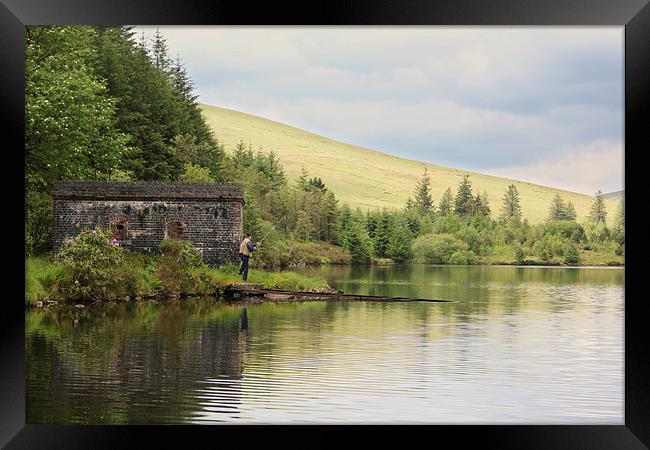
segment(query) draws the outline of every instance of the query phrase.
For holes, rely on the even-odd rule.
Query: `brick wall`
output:
[[[85,228],[102,227],[112,229],[113,235],[123,247],[142,252],[157,252],[160,241],[166,238],[173,238],[192,241],[198,249],[202,249],[204,261],[210,265],[215,265],[230,261],[238,262],[238,250],[243,231],[243,188],[237,184],[184,183],[106,182],[65,181],[54,184],[54,245],[55,251],[66,238],[75,236]]]

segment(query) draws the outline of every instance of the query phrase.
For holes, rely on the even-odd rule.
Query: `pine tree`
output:
[[[469,180],[469,175],[465,174],[459,186],[455,201],[455,212],[462,217],[469,217],[475,212],[476,206],[476,202],[472,194],[471,183]]]
[[[423,176],[416,186],[415,191],[415,202],[414,200],[415,207],[421,214],[425,215],[429,215],[433,214],[433,203],[430,191],[430,177],[428,176],[426,166]]]
[[[566,203],[565,212],[565,216],[566,220],[575,221],[577,217],[577,214],[574,205],[570,201]]]
[[[449,214],[452,210],[452,197],[451,190],[448,186],[439,204],[439,213],[441,216],[445,216]]]
[[[503,198],[502,215],[506,220],[510,220],[521,221],[521,209],[519,199],[519,194],[515,184],[510,184]]]
[[[565,220],[566,214],[566,207],[560,195],[556,193],[550,204],[548,220]]]
[[[153,38],[153,42],[152,46],[151,51],[152,56],[155,67],[165,72],[169,69],[170,65],[169,57],[167,53],[168,49],[166,42],[166,40],[161,33],[159,28],[157,28]]]
[[[303,210],[298,211],[296,227],[294,231],[295,238],[300,241],[308,241],[312,239],[315,231],[310,216]]]
[[[355,263],[363,263],[371,260],[372,250],[371,242],[366,230],[358,221],[352,220],[342,234],[342,246],[349,251]]]
[[[404,262],[412,257],[411,245],[413,240],[412,235],[406,223],[402,220],[396,223],[391,229],[386,251],[386,256],[398,263]]]
[[[488,196],[486,191],[484,190],[483,195],[479,194],[477,195],[476,200],[477,207],[476,210],[477,215],[484,217],[489,217],[491,213]]]
[[[170,64],[169,72],[174,88],[188,104],[194,104],[199,97],[194,92],[194,86],[193,82],[189,76],[186,69],[181,60],[179,54],[171,66]]]
[[[331,243],[335,243],[337,242],[340,229],[340,221],[337,204],[337,200],[332,192],[327,192],[323,197],[321,211],[323,215],[323,222],[324,228],[323,239]]]
[[[374,253],[376,257],[385,257],[390,237],[391,222],[389,212],[384,208],[378,218],[374,234],[373,245]]]
[[[600,223],[606,224],[606,217],[607,213],[605,204],[602,192],[599,189],[595,195],[594,200],[592,204],[590,213],[588,218],[589,222],[593,225],[597,225]]]
[[[307,169],[303,166],[302,165],[301,171],[301,175],[297,178],[296,182],[299,189],[306,191],[309,189],[309,174]]]

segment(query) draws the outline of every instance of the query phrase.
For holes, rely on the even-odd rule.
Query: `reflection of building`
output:
[[[98,226],[111,228],[114,238],[125,247],[144,252],[156,251],[161,240],[166,239],[191,240],[201,250],[206,263],[217,264],[229,261],[236,262],[239,244],[243,229],[243,189],[239,184],[193,183],[98,182],[76,181],[55,182],[54,191],[54,249],[58,248],[66,238],[76,236],[82,229]]]

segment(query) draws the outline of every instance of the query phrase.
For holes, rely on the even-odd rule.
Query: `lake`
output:
[[[210,298],[157,304],[132,302],[92,305],[86,308],[56,307],[26,310],[26,423],[164,424],[183,423],[295,423],[624,424],[624,268],[593,268],[395,265],[387,266],[301,268],[304,273],[318,273],[346,293],[445,299],[453,303],[312,302],[291,304],[223,305]]]

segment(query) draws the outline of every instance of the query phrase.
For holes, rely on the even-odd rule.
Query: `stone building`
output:
[[[241,185],[228,183],[219,184],[207,183],[179,183],[63,181],[55,183],[53,195],[54,221],[54,250],[58,249],[66,238],[74,237],[85,228],[103,227],[111,229],[114,238],[125,248],[143,252],[158,252],[159,243],[164,239],[191,240],[202,252],[204,261],[211,266],[227,262],[238,262],[238,250],[243,231],[243,189]]]

